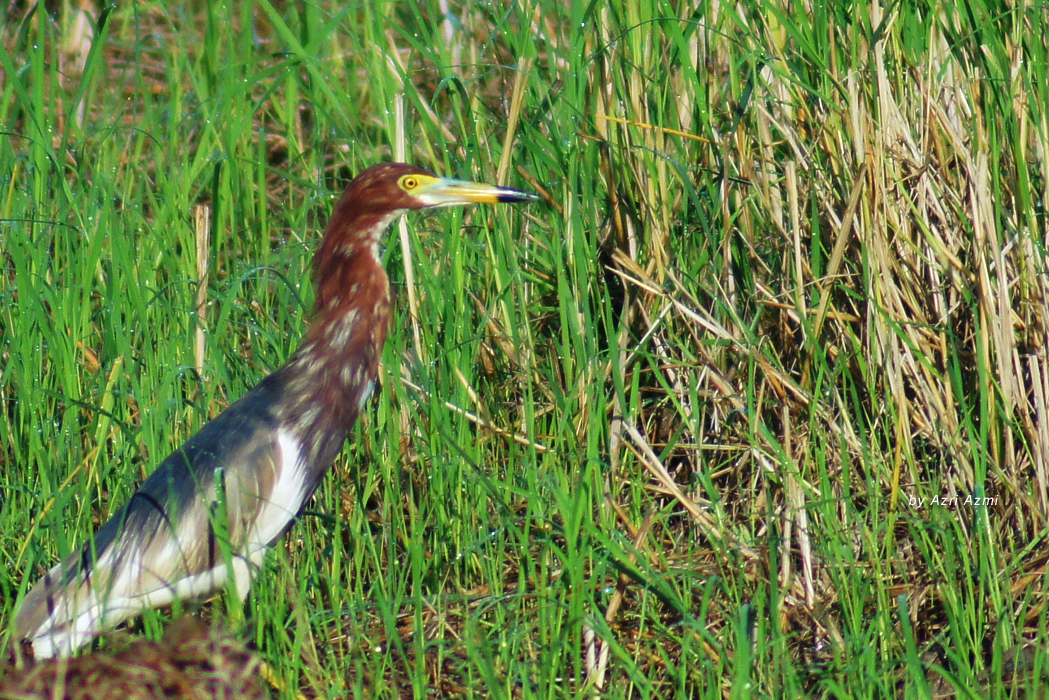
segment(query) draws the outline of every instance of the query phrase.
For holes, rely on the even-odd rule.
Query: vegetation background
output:
[[[727,698],[732,697],[1046,697],[1049,482],[1049,285],[1045,222],[1049,82],[1045,2],[610,2],[142,2],[115,4],[9,1],[0,10],[0,561],[0,625],[41,572],[86,539],[165,455],[289,356],[309,321],[308,260],[335,198],[354,173],[379,160],[404,159],[448,175],[537,190],[544,203],[413,216],[384,250],[397,304],[377,395],[309,511],[268,559],[244,611],[215,605],[206,612],[254,643],[293,697]],[[158,637],[170,613],[148,613],[134,630]]]

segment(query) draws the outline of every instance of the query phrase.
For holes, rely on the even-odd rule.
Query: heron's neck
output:
[[[277,373],[283,394],[282,422],[300,442],[308,462],[324,469],[339,451],[377,379],[379,360],[386,335],[389,312],[389,291],[387,278],[377,258],[373,244],[330,251],[316,266],[316,296],[313,322],[303,344]]]

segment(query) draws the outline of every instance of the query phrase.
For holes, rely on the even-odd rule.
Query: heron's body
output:
[[[231,583],[243,598],[267,549],[286,531],[316,489],[344,443],[376,381],[389,315],[388,281],[377,256],[379,238],[391,221],[405,210],[480,201],[521,201],[532,197],[517,191],[440,179],[409,165],[389,164],[371,167],[355,179],[338,203],[314,259],[315,302],[314,322],[301,347],[284,365],[204,427],[166,460],[81,551],[54,567],[26,596],[16,616],[14,634],[30,642],[37,657],[67,655],[90,641],[100,631],[116,625],[144,609],[164,606],[176,600],[210,595]]]

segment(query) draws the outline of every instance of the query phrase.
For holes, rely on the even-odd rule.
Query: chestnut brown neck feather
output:
[[[302,442],[308,466],[324,470],[339,451],[377,377],[379,359],[386,336],[389,313],[389,291],[387,277],[377,257],[378,238],[397,213],[376,214],[353,206],[350,190],[340,201],[315,256],[313,264],[316,294],[312,324],[301,347],[278,373],[286,398],[285,421]]]
[[[333,298],[352,294],[353,277],[365,272],[364,268],[372,268],[385,279],[385,274],[377,257],[379,238],[391,222],[400,212],[375,213],[358,209],[344,196],[337,206],[313,260],[313,278],[317,294],[314,305],[314,314],[319,317],[329,308]],[[342,284],[349,281],[350,287]]]

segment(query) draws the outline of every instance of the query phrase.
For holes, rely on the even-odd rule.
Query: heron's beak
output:
[[[435,177],[425,179],[412,194],[426,205],[432,207],[437,207],[477,203],[496,203],[533,201],[539,199],[536,195],[523,191],[481,183]]]

